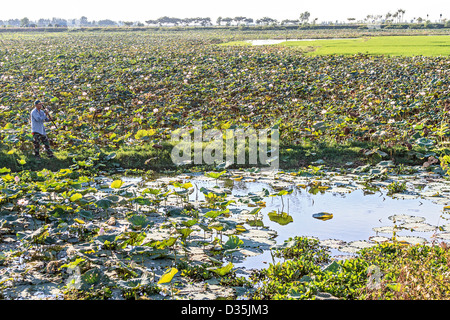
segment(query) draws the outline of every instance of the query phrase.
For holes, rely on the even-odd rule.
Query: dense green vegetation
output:
[[[395,239],[362,251],[352,259],[336,262],[314,238],[294,237],[280,247],[271,248],[273,234],[262,225],[260,212],[269,198],[283,197],[293,190],[282,187],[271,194],[267,191],[231,197],[220,187],[231,181],[256,181],[259,168],[245,168],[236,177],[231,170],[242,166],[234,165],[226,169],[206,166],[177,168],[172,162],[170,135],[174,130],[191,127],[195,121],[202,121],[203,129],[249,127],[264,129],[276,127],[280,129],[280,167],[293,170],[271,178],[270,183],[276,184],[285,173],[292,187],[317,193],[330,187],[319,181],[330,168],[328,179],[342,173],[360,174],[358,182],[370,191],[376,190],[373,180],[385,181],[389,195],[406,191],[406,184],[391,178],[418,171],[416,165],[445,179],[450,161],[448,112],[450,108],[449,55],[406,56],[404,49],[388,48],[394,56],[328,50],[328,54],[310,55],[297,47],[283,46],[231,46],[219,44],[261,38],[323,38],[337,35],[329,31],[252,31],[240,30],[162,31],[119,32],[3,33],[1,37],[0,112],[0,298],[17,298],[21,293],[20,280],[42,285],[38,290],[58,287],[59,296],[45,296],[49,298],[81,299],[196,298],[201,291],[207,298],[290,299],[312,299],[324,292],[345,299],[448,299],[448,246],[411,245]],[[50,110],[55,122],[47,125],[56,159],[33,159],[29,119],[34,99],[41,99]],[[234,268],[235,255],[255,254],[272,249],[273,263],[246,278],[240,277]],[[210,188],[198,188],[190,177],[160,178],[156,171],[163,173],[197,172],[214,185]],[[286,225],[291,217],[282,210],[284,206],[268,213],[272,221]],[[384,276],[371,287],[367,281],[374,272],[372,265]],[[365,36],[367,31],[353,30],[339,34],[345,37]],[[127,184],[123,176],[135,174],[143,180]],[[391,39],[372,38],[365,44],[386,42]],[[202,195],[206,201],[189,200],[190,194]],[[235,204],[247,206],[244,210]]]
[[[55,169],[66,167],[73,159],[82,160],[116,152],[116,160],[124,167],[143,167],[144,160],[153,159],[145,164],[147,169],[173,168],[169,158],[168,138],[173,129],[192,125],[192,121],[201,120],[205,128],[235,126],[267,128],[280,121],[282,167],[292,167],[327,157],[319,152],[325,147],[336,150],[328,156],[331,165],[355,160],[366,161],[365,151],[379,149],[403,163],[420,163],[428,152],[438,156],[445,154],[449,131],[447,122],[448,106],[448,60],[445,56],[396,57],[360,55],[325,55],[310,57],[288,47],[232,47],[215,45],[230,39],[229,33],[205,32],[194,33],[146,33],[18,34],[2,35],[1,63],[3,72],[1,93],[2,115],[0,122],[2,130],[1,160],[15,170],[26,168],[39,168],[30,157],[32,144],[29,129],[29,113],[35,98],[39,98],[51,108],[57,127],[50,129],[50,137],[58,159],[50,165]],[[23,167],[16,163],[16,159],[24,159],[26,163]],[[310,157],[311,152],[320,157]]]
[[[298,237],[286,242],[285,247],[274,253],[285,261],[271,264],[268,268],[254,274],[253,278],[255,282],[260,284],[254,294],[254,299],[311,299],[319,292],[326,292],[335,297],[346,299],[388,299],[445,300],[449,298],[450,283],[448,278],[450,253],[447,246],[408,246],[398,243],[387,243],[371,248],[361,250],[357,258],[331,262],[324,248],[319,246],[316,240]],[[325,268],[319,266],[325,264]]]
[[[356,39],[347,40],[303,41],[289,41],[282,45],[299,47],[306,50],[309,47],[313,47],[309,55],[320,55],[339,54],[351,55],[360,53],[364,54],[379,55],[402,56],[416,56],[420,55],[427,56],[448,56],[450,53],[450,36],[399,36],[387,37],[379,37]]]
[[[319,55],[347,55],[364,54],[375,55],[398,56],[416,56],[420,55],[427,56],[448,56],[450,51],[449,48],[450,41],[448,35],[440,36],[380,36],[372,37],[368,36],[360,38],[323,39],[311,40],[306,39],[300,40],[293,39],[283,42],[277,42],[276,45],[294,47],[301,50],[307,54],[312,56]],[[253,42],[241,40],[222,44],[220,45],[245,46],[250,46]]]

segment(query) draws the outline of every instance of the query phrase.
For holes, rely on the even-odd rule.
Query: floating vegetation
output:
[[[332,213],[322,212],[318,212],[320,213],[316,213],[312,215],[314,217],[312,218],[323,220],[323,221],[328,220],[333,218],[333,214]]]
[[[388,219],[392,220],[393,222],[408,223],[415,223],[422,222],[426,219],[425,218],[402,214],[397,214],[399,215],[393,215],[388,217]]]
[[[415,236],[399,236],[394,239],[400,243],[405,243],[413,245],[420,244],[424,244],[428,241],[424,238]]]
[[[320,245],[331,248],[337,249],[345,245],[345,242],[341,240],[337,239],[327,239],[325,240],[320,240]]]
[[[293,222],[293,217],[288,214],[285,212],[278,212],[274,210],[268,213],[268,216],[270,220],[275,222],[281,225],[286,225],[292,222]]]
[[[390,238],[382,236],[371,236],[373,237],[369,237],[369,240],[373,242],[380,243],[386,242],[391,240]]]
[[[436,237],[440,239],[446,240],[450,240],[450,232],[445,232],[438,234]]]
[[[0,299],[312,299],[325,296],[354,299],[377,295],[366,291],[369,266],[376,265],[384,275],[380,287],[385,297],[408,297],[409,282],[402,282],[400,265],[384,259],[395,257],[401,262],[414,260],[425,252],[443,262],[438,276],[435,267],[423,271],[439,298],[450,292],[432,280],[447,273],[448,257],[450,184],[447,178],[449,129],[444,120],[448,112],[448,58],[442,57],[324,56],[312,58],[285,47],[218,47],[216,37],[162,33],[88,33],[52,35],[7,35],[4,40],[9,53],[0,55],[3,84],[0,94],[0,157],[4,166],[0,171]],[[239,127],[270,128],[275,125],[281,129],[280,162],[286,171],[218,163],[214,166],[194,167],[190,161],[178,167],[169,162],[170,133],[187,128],[201,120],[204,128],[226,129]],[[31,160],[32,138],[26,129],[29,119],[29,105],[37,88],[53,112],[57,126],[48,128],[56,159]]]
[[[404,223],[399,226],[402,228],[409,229],[413,231],[422,232],[432,232],[436,230],[438,228],[436,227],[426,223],[423,223],[411,222],[409,223]]]
[[[92,297],[136,299],[141,296],[175,298],[198,297],[189,279],[194,278],[198,281],[212,281],[215,277],[220,282],[235,277],[236,270],[252,269],[252,259],[272,250],[292,250],[287,256],[300,255],[305,250],[294,237],[296,233],[311,231],[320,236],[305,239],[337,254],[357,255],[363,250],[394,242],[405,245],[424,245],[433,241],[448,241],[448,224],[434,225],[428,222],[437,218],[445,223],[448,210],[440,204],[433,204],[436,208],[434,218],[415,208],[419,215],[400,213],[371,220],[372,225],[383,220],[391,225],[370,227],[363,238],[346,240],[346,232],[337,231],[342,224],[351,232],[358,214],[354,205],[352,214],[340,210],[338,203],[346,201],[364,203],[364,213],[374,209],[368,200],[373,199],[376,206],[386,201],[379,194],[389,197],[387,188],[381,188],[374,194],[366,194],[357,187],[358,177],[344,175],[331,171],[324,171],[318,176],[307,178],[280,171],[270,178],[260,173],[239,172],[241,186],[224,188],[228,178],[238,176],[231,169],[207,180],[201,176],[192,174],[156,178],[145,181],[123,177],[95,177],[77,170],[26,172],[17,173],[18,179],[9,179],[10,172],[5,169],[2,175],[2,208],[0,212],[2,247],[7,248],[0,257],[0,272],[5,294],[11,299],[23,294],[13,284],[14,270],[24,265],[33,266],[30,277],[39,277],[43,273],[51,283],[59,283],[62,289],[50,288],[60,296],[71,297],[82,295]],[[224,292],[231,296],[241,290],[224,289],[207,292],[208,298],[223,297]],[[321,198],[339,214],[315,210],[316,206],[322,206]],[[351,186],[352,193],[336,193],[336,187]],[[26,291],[38,298],[41,286]],[[308,192],[319,186],[328,186],[321,192]],[[351,199],[360,192],[366,201],[361,202],[358,197]],[[291,290],[290,297],[301,297],[296,293]],[[311,215],[302,214],[306,210],[314,210]],[[401,206],[406,212],[415,207]],[[250,175],[253,179],[248,182],[241,182]],[[313,223],[318,220],[328,220],[326,224],[319,222]],[[417,195],[428,190],[416,190]],[[271,188],[273,184],[284,188]],[[426,234],[419,237],[413,233]],[[311,265],[309,270],[317,270]]]

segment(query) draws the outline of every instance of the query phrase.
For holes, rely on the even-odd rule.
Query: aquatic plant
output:
[[[407,187],[405,182],[394,181],[387,186],[389,196],[395,193],[404,192],[407,188]]]
[[[171,269],[165,270],[167,271],[163,274],[158,282],[158,284],[165,284],[169,283],[171,285],[171,289],[172,299],[174,298],[173,283],[172,281],[174,277],[178,272],[178,269],[174,268],[169,268]]]

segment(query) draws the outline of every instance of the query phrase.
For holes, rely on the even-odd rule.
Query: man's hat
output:
[[[42,102],[40,100],[36,100],[34,103],[34,105],[40,104]]]

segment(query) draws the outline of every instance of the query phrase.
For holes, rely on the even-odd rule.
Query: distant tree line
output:
[[[79,19],[64,19],[58,18],[46,19],[42,18],[35,21],[33,21],[26,17],[21,19],[0,20],[0,26],[23,27],[66,27],[77,26],[81,27],[98,26],[119,26],[120,24],[114,21],[108,19],[104,20],[94,21],[88,21],[87,17],[84,16]]]
[[[27,17],[20,19],[11,19],[4,21],[0,20],[0,26],[23,27],[76,27],[105,26],[144,26],[143,22],[135,21],[114,21],[109,19],[94,21],[90,21],[84,16],[79,19],[62,19],[58,18],[46,19],[40,19],[36,21],[32,21]],[[249,25],[253,24],[260,25],[288,25],[286,24],[295,25],[305,23],[309,21],[310,13],[306,11],[300,15],[299,19],[293,20],[287,20],[279,21],[270,17],[265,17],[255,20],[252,18],[242,16],[232,17],[219,17],[216,21],[216,25],[220,26],[224,25],[228,26],[235,25]],[[210,17],[179,18],[164,16],[154,20],[146,20],[145,24],[151,26],[212,26],[213,23]]]
[[[139,26],[152,25],[161,26],[211,26],[212,24],[211,18],[207,17],[186,18],[182,19],[164,16],[155,20],[149,20],[145,21],[145,24],[139,21],[115,21],[108,19],[90,21],[84,16],[79,19],[62,19],[58,18],[46,19],[41,18],[40,20],[32,21],[27,17],[19,19],[0,20],[0,26],[21,27],[102,27]]]
[[[173,26],[200,26],[205,27],[214,25],[210,17],[179,18],[164,16],[154,20],[146,20],[145,23],[138,21],[114,21],[109,19],[89,21],[85,15],[78,19],[64,19],[58,18],[46,19],[42,18],[36,21],[32,21],[26,17],[19,19],[0,20],[0,26],[23,27],[111,27],[154,26],[164,27]],[[307,11],[300,13],[298,19],[287,19],[280,21],[270,17],[265,17],[255,20],[251,18],[243,16],[229,17],[218,17],[216,21],[216,26],[247,26],[252,25],[267,26],[271,25],[288,26],[301,26],[314,25],[318,24],[318,18],[311,18],[310,12]],[[324,25],[361,24],[381,24],[385,25],[402,24],[412,24],[431,23],[428,13],[422,17],[415,17],[405,22],[404,15],[406,11],[402,9],[399,9],[393,13],[389,12],[384,15],[368,15],[364,18],[358,20],[352,17],[347,18],[347,22],[337,21],[324,21],[319,24]],[[450,28],[450,20],[444,19],[441,13],[438,22]]]
[[[205,18],[201,17],[191,18],[184,18],[184,19],[172,17],[165,16],[159,18],[155,20],[147,20],[144,22],[148,25],[168,26],[172,25],[173,26],[188,26],[192,25],[211,26],[212,24],[211,18],[207,17]]]

